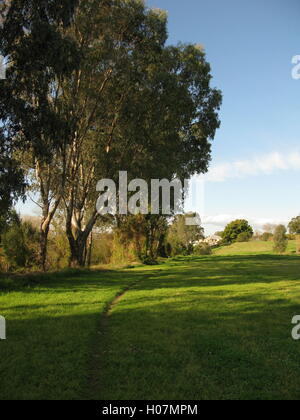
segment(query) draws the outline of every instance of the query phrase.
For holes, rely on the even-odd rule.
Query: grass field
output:
[[[221,255],[173,259],[157,267],[142,267],[112,271],[85,272],[51,277],[40,284],[18,290],[4,291],[0,294],[0,314],[7,317],[8,339],[0,342],[0,399],[160,399],[300,399],[300,343],[291,339],[292,317],[300,312],[300,257],[266,255]],[[129,286],[130,288],[121,297],[113,299]]]
[[[232,245],[228,246],[221,247],[214,250],[214,255],[251,255],[274,254],[273,250],[274,242],[272,241],[267,242],[263,241],[251,241],[253,242],[237,243],[233,243]],[[296,254],[296,241],[289,241],[287,249],[286,254]]]
[[[7,319],[7,341],[0,341],[0,399],[78,399],[86,398],[87,386],[89,378],[89,365],[91,357],[92,347],[98,333],[101,314],[105,309],[108,302],[112,301],[119,292],[134,281],[135,276],[130,273],[102,271],[102,272],[63,273],[42,278],[39,285],[38,279],[33,279],[27,287],[11,289],[11,282],[0,281],[1,286],[9,289],[0,293],[0,314]]]

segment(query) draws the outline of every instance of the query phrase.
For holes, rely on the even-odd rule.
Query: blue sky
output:
[[[224,99],[221,114],[222,125],[216,136],[213,146],[211,172],[206,176],[204,211],[202,215],[207,233],[212,233],[234,218],[245,217],[258,229],[266,222],[284,222],[300,213],[299,177],[300,173],[300,80],[292,79],[292,57],[300,54],[300,0],[147,0],[148,6],[161,8],[168,11],[169,19],[169,43],[176,44],[180,41],[202,44],[206,51],[208,61],[212,64],[213,85],[223,91]],[[21,210],[28,213],[32,206],[28,203]]]
[[[205,214],[203,218],[207,233],[211,233],[223,227],[226,222],[235,217],[247,217],[255,227],[260,228],[265,221],[275,222],[286,221],[300,213],[299,177],[300,173],[300,81],[292,79],[292,57],[300,54],[300,0],[185,0],[148,0],[147,5],[167,10],[169,17],[169,43],[185,42],[200,43],[205,47],[208,61],[212,64],[213,85],[221,89],[225,95],[221,113],[222,127],[218,132],[214,142],[211,174],[207,176],[205,188]]]

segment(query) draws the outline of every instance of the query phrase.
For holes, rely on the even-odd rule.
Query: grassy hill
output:
[[[300,257],[266,255],[235,255],[177,258],[155,267],[140,267],[125,270],[66,273],[57,277],[53,276],[15,290],[0,292],[0,313],[7,318],[7,341],[0,341],[0,399],[94,399],[98,400],[181,399],[300,399],[300,343],[291,339],[292,317],[300,312]]]
[[[274,244],[272,241],[267,242],[259,241],[250,241],[252,242],[239,243],[235,243],[231,245],[222,247],[215,249],[213,253],[220,256],[224,255],[268,255],[266,254],[272,255],[274,254],[273,250]],[[287,254],[296,254],[296,241],[289,241],[287,250]]]

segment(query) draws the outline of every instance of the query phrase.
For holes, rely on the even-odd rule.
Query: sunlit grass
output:
[[[33,279],[27,286],[25,280],[14,290],[11,283],[0,294],[0,314],[7,318],[7,341],[0,341],[0,399],[119,399],[123,400],[158,399],[300,399],[300,343],[291,339],[292,317],[300,312],[300,258],[296,256],[266,255],[209,256],[172,259],[159,266],[109,271],[73,272]],[[108,317],[103,317],[102,313],[120,292],[131,285],[131,289],[112,307]]]
[[[293,315],[300,312],[300,260],[296,257],[278,257],[274,256],[240,257],[206,257],[179,260],[153,271],[151,277],[144,280],[124,296],[120,303],[114,307],[110,318],[107,338],[99,372],[99,390],[95,389],[94,398],[113,399],[283,399],[300,398],[300,343],[291,339],[291,320]]]
[[[265,254],[274,254],[273,248],[274,248],[274,241],[263,242],[265,241],[249,241],[251,242],[239,243],[235,243],[231,245],[217,248],[213,251],[214,255],[245,255],[254,254],[258,255]],[[285,254],[296,254],[296,241],[289,241],[287,250]]]

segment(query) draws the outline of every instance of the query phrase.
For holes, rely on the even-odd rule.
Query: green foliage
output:
[[[49,268],[54,270],[67,268],[68,266],[70,255],[70,253],[68,245],[68,241],[65,233],[59,224],[54,222],[53,226],[53,230],[51,232],[49,240],[48,251],[48,258],[47,260]]]
[[[219,237],[223,238],[224,231],[219,231],[215,233],[215,236],[219,236]]]
[[[287,234],[287,238],[289,241],[293,241],[296,240],[297,236],[296,234]]]
[[[115,265],[131,263],[144,259],[144,254],[140,254],[139,249],[140,251],[140,245],[138,245],[138,252],[137,250],[135,242],[126,237],[122,233],[117,231],[114,235],[112,246],[111,264]]]
[[[188,218],[197,216],[197,213],[190,213],[188,214],[175,216],[174,220],[168,230],[167,240],[172,250],[172,256],[181,255],[191,255],[193,252],[193,244],[198,241],[204,238],[204,231],[202,227],[198,225],[192,226],[188,226],[186,222]]]
[[[15,220],[10,227],[9,225],[2,236],[2,245],[4,254],[11,269],[24,268],[32,268],[38,263],[38,258],[39,232],[28,222],[23,222],[20,220]]]
[[[261,236],[261,240],[266,242],[272,240],[273,238],[273,234],[269,232],[264,232]]]
[[[22,170],[13,156],[13,147],[7,140],[5,134],[5,126],[1,126],[4,123],[1,120],[1,105],[0,103],[0,219],[6,218],[5,217],[13,203],[19,196],[24,198],[25,184]],[[3,83],[2,79],[0,83]]]
[[[240,234],[247,234],[248,238],[248,240],[252,237],[254,232],[252,228],[246,220],[237,220],[228,224],[225,229],[223,235],[223,241],[226,243],[232,243],[237,241]],[[247,235],[243,236],[245,238],[246,236]]]
[[[210,255],[212,254],[212,250],[210,246],[207,244],[203,243],[194,247],[193,252],[194,255]]]
[[[206,173],[211,156],[211,143],[220,124],[218,113],[222,100],[221,92],[211,86],[211,69],[202,48],[196,45],[167,46],[167,13],[146,7],[143,1],[129,0],[106,0],[102,2],[93,0],[63,1],[13,0],[5,12],[4,24],[0,34],[0,53],[8,58],[12,64],[8,69],[0,101],[1,121],[5,121],[5,140],[14,152],[30,150],[29,164],[21,163],[34,178],[30,186],[40,193],[42,212],[40,251],[41,265],[45,266],[48,234],[55,212],[64,204],[66,215],[65,224],[72,266],[82,266],[86,263],[87,241],[98,217],[95,207],[97,181],[104,178],[117,180],[119,169],[127,170],[130,179],[141,178],[148,181],[152,178],[188,178],[196,173]],[[141,260],[155,260],[158,254],[164,255],[165,218],[148,217],[142,221],[143,232],[134,233],[135,250]],[[14,198],[14,188],[9,188],[9,198]],[[186,252],[191,252],[191,244],[186,244]],[[140,244],[137,235],[143,236]],[[7,159],[12,163],[12,155]]]
[[[300,233],[300,216],[299,216],[292,219],[288,226],[290,234],[299,235]]]
[[[58,0],[11,0],[0,3],[0,55],[7,58],[10,64],[6,72],[6,79],[1,81],[0,110],[0,214],[6,211],[19,196],[24,197],[24,190],[25,186],[23,168],[14,158],[14,154],[20,150],[24,151],[28,147],[32,147],[36,154],[50,158],[57,141],[63,137],[63,133],[67,130],[69,118],[57,114],[53,108],[54,97],[53,86],[57,79],[63,80],[64,75],[77,65],[78,56],[75,52],[74,44],[64,36],[63,29],[70,23],[77,0],[66,0],[62,2]]]
[[[239,242],[249,242],[251,238],[254,235],[249,232],[248,232],[244,231],[246,232],[241,232],[237,237],[236,241]]]
[[[285,253],[288,245],[287,230],[285,226],[283,225],[278,225],[275,230],[274,237],[274,252],[281,254]]]
[[[93,234],[92,250],[91,263],[92,266],[104,264],[109,264],[112,258],[113,242],[113,234],[109,233],[101,233],[99,234]]]

